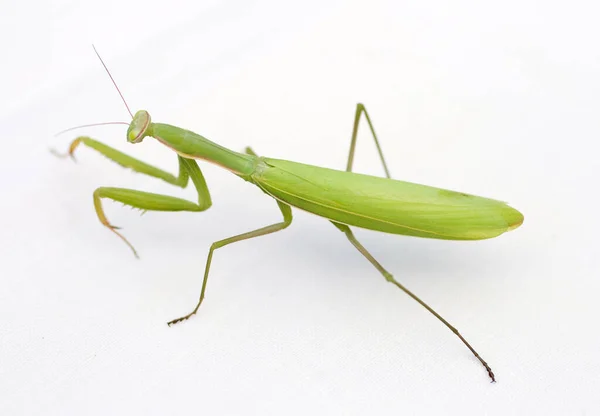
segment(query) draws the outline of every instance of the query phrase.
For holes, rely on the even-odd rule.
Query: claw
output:
[[[53,148],[49,148],[50,153],[59,158],[64,159],[68,157],[69,157],[75,162],[77,162],[76,158],[74,156],[71,152],[62,153]]]
[[[118,236],[129,246],[133,253],[135,257],[139,259],[139,256],[137,252],[133,246],[122,234],[115,230],[120,229],[119,227],[115,227],[108,224],[107,227],[108,228]]]
[[[195,315],[198,309],[198,306],[195,310],[187,315],[184,316],[173,320],[168,322],[167,325],[170,326],[186,320]]]
[[[74,156],[74,152],[76,149],[80,144],[82,140],[82,137],[78,137],[70,144],[68,152],[64,153],[62,153],[52,148],[49,149],[50,152],[57,157],[62,158],[70,157],[75,163],[77,161],[75,157]]]

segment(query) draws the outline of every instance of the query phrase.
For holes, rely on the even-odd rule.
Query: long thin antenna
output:
[[[99,123],[96,123],[81,125],[69,128],[61,131],[55,134],[54,137],[56,137],[64,133],[78,129],[82,128],[99,126],[108,125],[129,125],[129,123],[125,122],[103,122]]]
[[[129,113],[133,119],[133,115],[126,101],[125,100],[123,95],[117,85],[109,70],[96,49],[94,45],[92,45],[93,48],[97,56],[101,62],[105,69],[112,82],[119,94]]]

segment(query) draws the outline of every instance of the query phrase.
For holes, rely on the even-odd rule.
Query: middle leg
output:
[[[277,201],[278,206],[283,216],[283,221],[279,223],[274,224],[252,231],[221,240],[213,243],[210,248],[206,263],[203,281],[200,296],[197,304],[193,311],[182,317],[173,320],[167,323],[169,326],[188,319],[197,312],[204,298],[210,268],[214,251],[229,244],[257,237],[273,233],[287,228],[292,222],[291,207],[279,201]]]

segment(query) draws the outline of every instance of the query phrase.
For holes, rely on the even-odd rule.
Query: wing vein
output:
[[[308,200],[307,198],[301,196],[281,189],[269,183],[269,186],[284,194],[292,196],[310,203],[336,211],[352,215],[384,224],[392,225],[409,230],[432,234],[440,236],[457,238],[457,235],[439,233],[429,230],[406,226],[406,225],[387,221],[380,219],[335,207],[312,200]],[[268,194],[276,199],[281,199],[276,197],[262,186],[262,184],[258,183],[260,188]],[[284,200],[283,202],[290,203]],[[329,218],[333,221],[335,219]],[[297,206],[295,206],[298,208],[303,209]]]

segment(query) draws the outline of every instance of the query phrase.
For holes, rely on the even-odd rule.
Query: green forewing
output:
[[[431,238],[458,240],[477,240],[495,237],[520,225],[523,220],[522,214],[500,201],[413,183],[324,168],[283,160],[264,158],[267,168],[257,169],[251,179],[270,195],[293,206],[344,224],[390,233]]]

